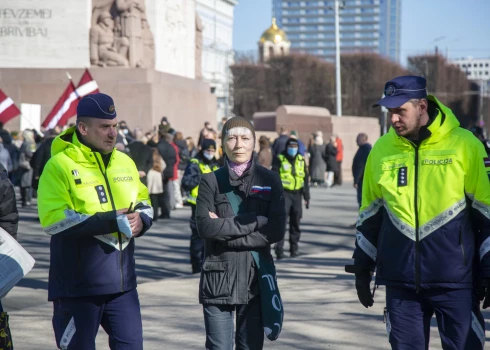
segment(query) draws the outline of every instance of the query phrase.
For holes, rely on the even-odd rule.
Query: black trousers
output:
[[[290,254],[298,254],[298,243],[300,239],[301,232],[300,227],[300,222],[302,215],[302,195],[301,191],[286,191],[285,189],[284,193],[286,213],[287,217],[289,217],[289,232]],[[277,256],[284,256],[284,239],[276,244],[275,250]]]
[[[162,212],[161,217],[164,218],[170,218],[170,214],[172,209],[171,202],[171,196],[173,196],[173,186],[172,181],[171,183],[169,179],[164,179],[164,184],[163,182],[164,188],[163,199]]]
[[[334,173],[334,184],[337,185],[342,185],[342,161],[337,161],[337,169]]]
[[[159,208],[162,208],[162,212],[163,214],[164,200],[164,193],[159,193],[161,194],[150,194],[150,198],[151,200],[154,213],[153,217],[153,221],[157,221],[158,219]]]
[[[195,219],[196,205],[191,204],[191,208],[192,212],[190,222],[191,233],[190,242],[190,259],[192,267],[192,272],[196,273],[200,272],[204,255],[204,240],[199,236],[196,225]]]

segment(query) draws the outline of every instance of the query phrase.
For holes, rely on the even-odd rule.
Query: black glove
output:
[[[309,209],[310,204],[310,200],[306,200],[305,203],[305,208],[308,209]]]
[[[484,301],[483,302],[482,308],[485,309],[489,307],[490,305],[490,279],[486,278],[482,278],[479,282],[478,286],[478,290],[477,293],[480,301]]]
[[[372,277],[371,271],[367,270],[356,272],[355,277],[356,278],[355,283],[356,288],[358,297],[360,302],[363,306],[367,308],[372,306],[374,302],[373,296],[372,296],[370,288],[370,284]]]

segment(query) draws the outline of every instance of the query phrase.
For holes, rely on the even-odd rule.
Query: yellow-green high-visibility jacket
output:
[[[377,268],[376,284],[421,289],[436,287],[451,288],[473,288],[474,253],[479,255],[481,274],[485,277],[490,277],[490,191],[490,185],[487,173],[490,169],[485,167],[486,154],[482,144],[468,131],[459,127],[459,123],[451,110],[438,101],[435,97],[428,95],[429,103],[436,106],[437,114],[427,127],[429,136],[422,139],[419,145],[397,135],[393,129],[377,141],[369,155],[364,174],[362,204],[357,224],[356,247],[354,254],[355,264],[367,269]]]
[[[219,169],[218,165],[216,164],[207,164],[200,160],[196,158],[190,159],[190,163],[198,166],[200,174],[203,174],[210,173]],[[196,185],[191,191],[187,201],[189,203],[196,205],[197,198],[199,185]],[[184,174],[184,176],[192,174],[192,171],[187,172],[187,170]]]
[[[298,154],[295,158],[295,163],[294,165],[295,173],[293,173],[293,168],[291,164],[287,158],[281,153],[278,157],[281,164],[279,168],[279,173],[283,186],[284,190],[295,191],[302,189],[304,185],[306,173],[305,172],[305,162],[303,156]]]
[[[93,152],[79,141],[74,126],[57,137],[53,142],[51,150],[52,157],[45,166],[40,181],[38,192],[38,208],[41,224],[45,232],[51,236],[51,247],[48,295],[49,301],[61,297],[74,297],[118,293],[136,288],[136,278],[134,260],[134,241],[119,232],[115,210],[127,208],[133,203],[133,209],[139,213],[143,223],[143,233],[151,227],[153,213],[147,189],[141,182],[134,162],[124,153],[114,150],[111,155],[103,156],[97,152]]]

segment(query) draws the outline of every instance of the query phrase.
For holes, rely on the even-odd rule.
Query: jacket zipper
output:
[[[414,197],[414,203],[415,225],[415,232],[416,236],[415,249],[416,247],[415,256],[415,275],[416,293],[418,294],[420,291],[420,246],[419,231],[418,208],[418,178],[419,146],[414,145],[415,151],[415,162]]]
[[[121,234],[118,230],[118,239],[120,258],[120,268],[121,288],[121,292],[124,292],[124,285],[123,266],[123,256],[122,251],[123,253],[122,244]],[[112,208],[115,212],[116,210],[111,190],[107,176],[105,171],[103,171],[101,164],[96,155],[95,157],[96,159],[100,170],[103,176],[106,183],[107,188],[112,207]]]

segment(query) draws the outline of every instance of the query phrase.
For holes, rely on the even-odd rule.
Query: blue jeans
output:
[[[67,350],[95,350],[95,339],[100,324],[109,336],[109,349],[114,350],[143,350],[142,323],[137,289],[127,292],[109,295],[100,295],[76,298],[61,298],[53,301],[54,312],[53,319],[53,326],[57,344],[59,349],[63,344]]]
[[[203,309],[206,332],[206,342],[205,346],[206,350],[232,350],[234,342],[237,350],[259,350],[263,349],[264,335],[260,304],[260,296],[252,298],[247,305],[225,305],[207,304],[203,305]],[[233,339],[233,321],[234,311],[236,311],[236,330],[235,339]]]
[[[429,344],[430,326],[431,317],[435,314],[441,339],[443,349],[460,350],[482,350],[485,339],[485,326],[474,291],[470,289],[457,289],[437,288],[426,290],[421,290],[418,295],[415,290],[387,286],[386,291],[386,305],[387,309],[386,324],[390,344],[394,350],[417,350],[428,349]]]

